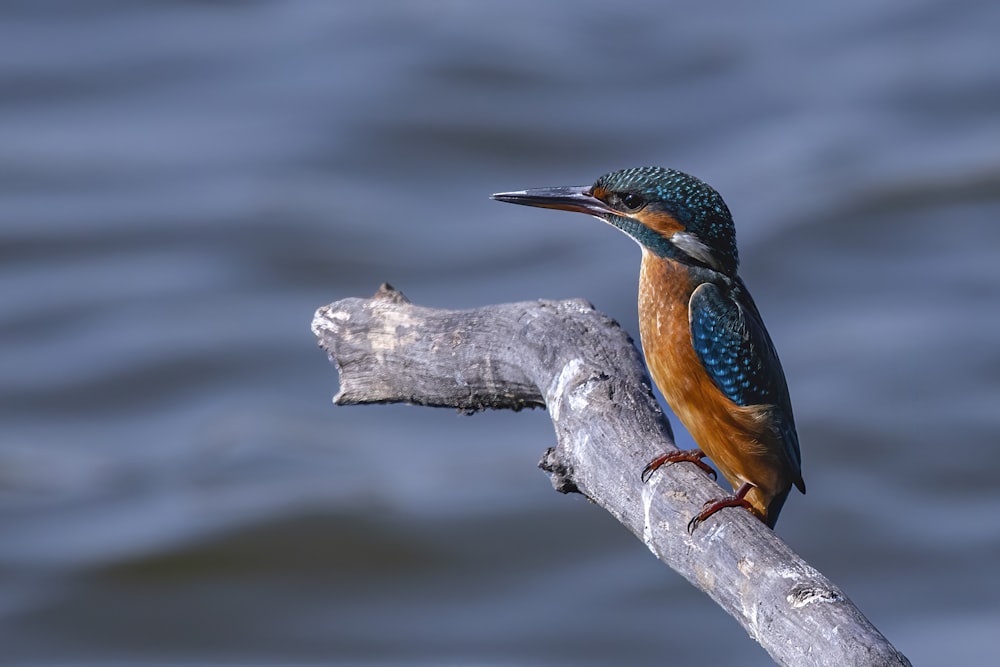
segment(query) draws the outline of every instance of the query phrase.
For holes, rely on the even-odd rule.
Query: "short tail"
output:
[[[774,529],[777,519],[790,491],[790,488],[773,497],[767,506],[766,515],[764,520],[765,524],[772,529]],[[804,492],[804,484],[801,486],[797,482],[796,485]]]

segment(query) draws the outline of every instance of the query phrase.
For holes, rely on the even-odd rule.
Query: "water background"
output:
[[[608,515],[578,497],[555,494],[535,463],[554,437],[544,411],[475,415],[403,406],[333,407],[338,378],[308,330],[313,310],[339,298],[370,295],[387,279],[419,304],[453,309],[535,298],[585,297],[634,332],[638,250],[627,238],[589,218],[491,203],[491,191],[586,183],[612,168],[660,163],[699,175],[722,192],[736,218],[744,272],[782,356],[794,400],[809,495],[792,494],[777,528],[783,539],[839,585],[914,664],[984,664],[1000,651],[1000,491],[1000,46],[1000,4],[986,0],[807,3],[288,2],[64,2],[4,2],[0,20],[0,664],[765,665],[771,661],[730,617],[653,557]]]

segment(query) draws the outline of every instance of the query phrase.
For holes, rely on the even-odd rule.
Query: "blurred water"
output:
[[[778,530],[792,546],[839,584],[914,663],[981,662],[1000,648],[1000,582],[990,575],[1000,553],[996,472],[1000,464],[1000,260],[1000,72],[996,66],[1000,5],[978,1],[752,5],[559,3],[176,3],[172,2],[6,2],[0,11],[0,662],[6,664],[332,663],[337,664],[770,664],[739,627],[592,505],[553,493],[534,463],[553,438],[544,412],[476,415],[403,407],[333,408],[336,378],[308,331],[313,309],[338,298],[368,295],[388,279],[421,304],[453,308],[532,298],[586,297],[635,332],[635,244],[594,221],[496,205],[491,191],[586,182],[615,167],[660,163],[700,175],[721,190],[736,217],[746,277],[781,352],[795,402],[809,495],[790,498]]]

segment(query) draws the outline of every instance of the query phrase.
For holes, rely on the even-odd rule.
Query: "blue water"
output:
[[[544,412],[475,415],[403,406],[333,407],[338,378],[308,331],[313,310],[339,298],[370,295],[387,279],[418,303],[450,309],[537,298],[585,297],[634,332],[638,251],[628,239],[591,219],[491,203],[491,191],[587,183],[611,168],[657,163],[695,173],[720,189],[736,218],[745,277],[780,351],[793,396],[809,494],[791,496],[777,528],[783,539],[839,585],[914,664],[984,664],[1000,651],[1000,523],[1000,306],[1000,69],[996,68],[1000,5],[992,2],[692,3],[369,3],[319,2],[189,3],[185,2],[6,2],[0,10],[0,660],[4,664],[182,664],[767,665],[770,659],[735,623],[594,505],[554,493],[535,463],[554,437]]]

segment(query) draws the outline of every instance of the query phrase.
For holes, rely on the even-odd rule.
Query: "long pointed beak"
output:
[[[490,198],[498,201],[530,206],[587,213],[605,219],[608,214],[615,214],[616,211],[600,200],[591,195],[590,186],[569,186],[534,189],[493,194]]]

